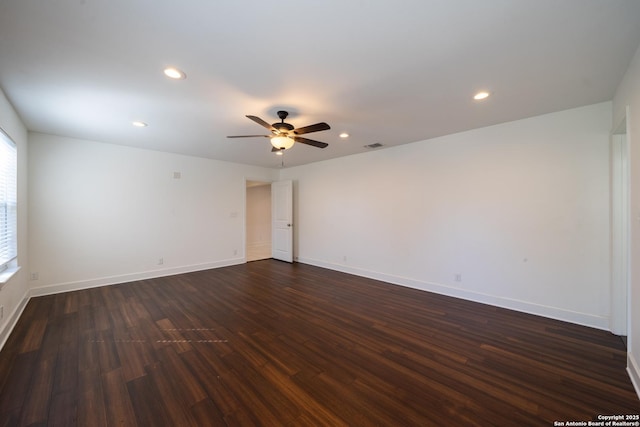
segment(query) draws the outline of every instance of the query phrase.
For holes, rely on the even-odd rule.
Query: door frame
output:
[[[610,159],[611,171],[610,175],[611,205],[611,281],[610,304],[610,329],[612,333],[622,336],[626,336],[629,330],[630,296],[630,220],[631,216],[630,203],[630,165],[628,133],[628,111],[613,131],[610,140]]]

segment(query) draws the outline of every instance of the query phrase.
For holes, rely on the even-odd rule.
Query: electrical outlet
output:
[[[4,306],[0,306],[0,320],[2,320],[4,316]]]
[[[39,280],[39,273],[37,272],[32,272],[30,278],[32,281],[36,281]]]
[[[164,263],[164,262],[163,258],[159,258],[158,263],[158,265],[163,265]]]
[[[234,249],[233,254],[233,255],[237,255],[238,254],[238,250],[236,249]]]
[[[462,281],[462,277],[461,273],[456,273],[454,277],[454,278],[456,282],[460,282]]]

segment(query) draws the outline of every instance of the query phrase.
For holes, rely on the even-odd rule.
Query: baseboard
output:
[[[541,305],[519,300],[474,292],[449,286],[444,284],[422,281],[410,278],[392,275],[340,264],[331,263],[315,259],[299,257],[298,262],[378,280],[393,284],[440,294],[531,314],[604,330],[609,330],[609,321],[608,317],[595,316],[590,314],[571,311],[555,307]]]
[[[5,323],[0,330],[0,352],[5,344],[8,338],[15,327],[27,304],[30,298],[28,291],[26,291],[21,300],[17,305]]]
[[[629,352],[628,354],[627,371],[636,392],[640,400],[640,366],[635,360],[632,354]]]
[[[124,283],[155,278],[187,273],[241,264],[245,262],[243,258],[234,258],[215,262],[176,267],[161,269],[138,273],[104,277],[72,282],[54,284],[38,287],[31,288],[30,295],[32,297],[43,296],[97,287]]]

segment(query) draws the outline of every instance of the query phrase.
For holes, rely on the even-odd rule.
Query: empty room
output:
[[[267,1],[143,0],[2,0],[0,10],[0,426],[569,426],[573,425],[640,426],[640,2],[636,0]]]

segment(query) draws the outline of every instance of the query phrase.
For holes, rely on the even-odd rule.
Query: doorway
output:
[[[611,137],[611,289],[610,326],[611,332],[622,337],[626,345],[628,323],[629,293],[630,215],[630,194],[629,157],[627,134],[627,122],[626,117],[615,129]]]
[[[272,258],[272,221],[271,192],[271,183],[269,182],[246,180],[246,262]]]

